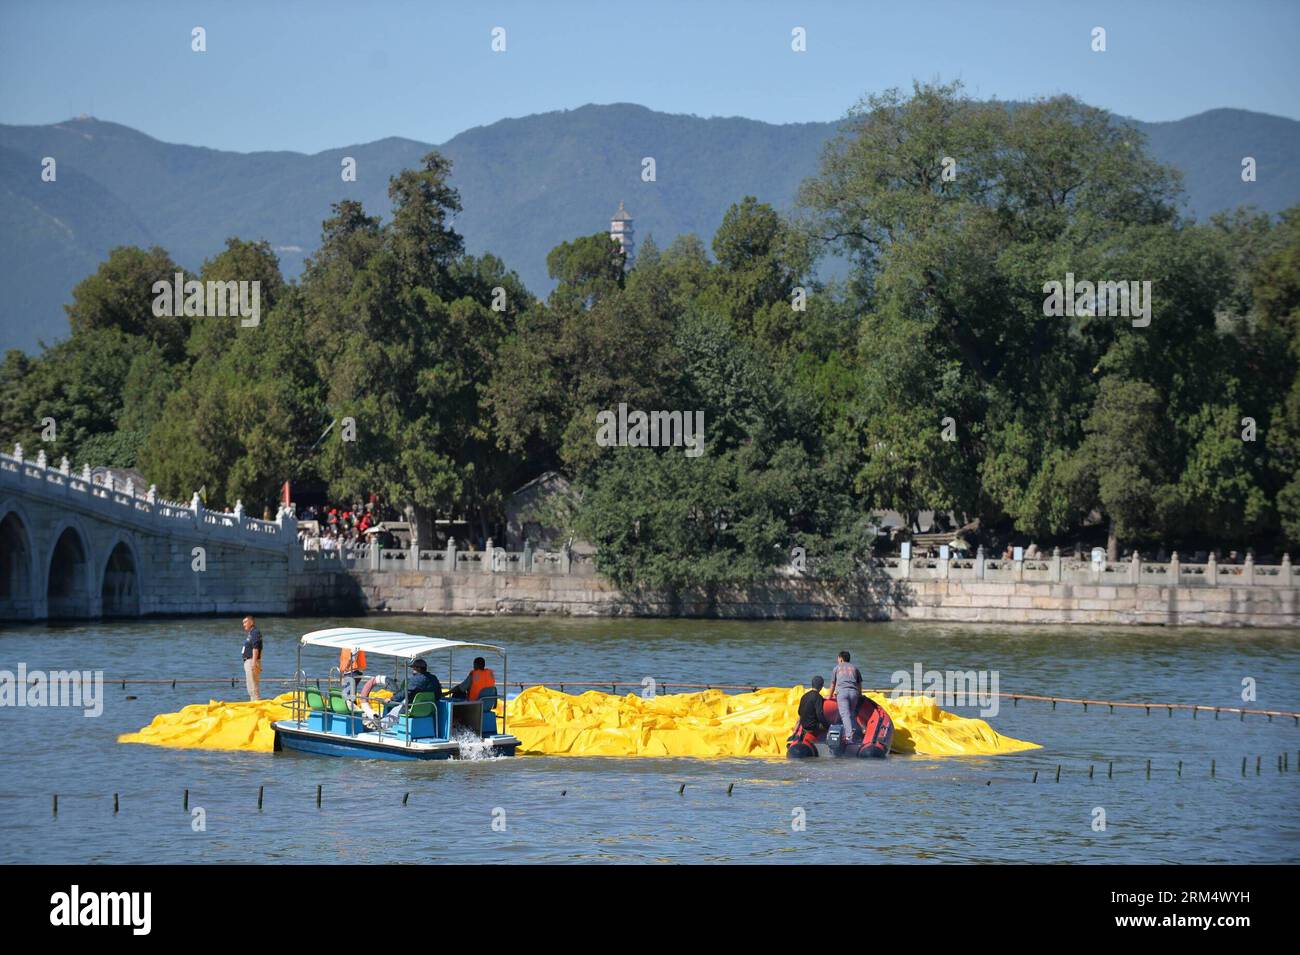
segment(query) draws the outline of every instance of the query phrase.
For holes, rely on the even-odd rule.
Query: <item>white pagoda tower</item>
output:
[[[624,262],[630,265],[634,254],[634,240],[633,217],[625,210],[623,201],[620,201],[619,206],[610,223],[610,238],[619,243],[624,253]]]

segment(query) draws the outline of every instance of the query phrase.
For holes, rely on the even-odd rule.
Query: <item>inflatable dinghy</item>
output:
[[[888,756],[894,733],[893,722],[886,710],[868,697],[862,696],[855,719],[857,726],[857,739],[852,743],[845,743],[837,702],[833,696],[823,702],[823,713],[831,728],[820,732],[807,731],[798,723],[788,741],[787,758],[835,757],[884,758]]]

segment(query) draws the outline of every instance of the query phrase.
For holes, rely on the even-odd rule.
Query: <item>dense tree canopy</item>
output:
[[[338,495],[376,493],[416,514],[495,522],[514,487],[550,468],[566,472],[579,491],[570,529],[598,546],[598,566],[621,584],[673,589],[720,586],[766,576],[798,546],[821,573],[852,574],[873,543],[868,520],[874,509],[950,511],[991,541],[1108,539],[1112,547],[1300,544],[1300,208],[1274,219],[1244,210],[1200,224],[1180,218],[1178,175],[1150,160],[1132,127],[1065,96],[1009,107],[969,100],[957,84],[872,96],[852,111],[791,216],[739,195],[709,242],[683,235],[663,249],[647,239],[631,264],[604,232],[560,243],[547,259],[555,290],[538,301],[495,256],[470,256],[451,224],[460,208],[447,161],[435,153],[390,182],[394,213],[386,223],[350,200],[336,205],[300,281],[287,284],[267,244],[233,239],[192,278],[260,281],[262,318],[255,328],[229,318],[155,318],[150,285],[181,271],[163,250],[118,249],[72,293],[70,338],[34,358],[11,351],[0,365],[0,436],[37,445],[42,418],[58,422],[49,456],[138,467],[175,498],[206,485],[211,503],[266,505],[284,479],[321,479]],[[620,447],[598,440],[600,420],[620,408],[704,422],[699,446]],[[1066,309],[1052,309],[1053,284],[1122,282],[1127,297],[1072,297]],[[833,253],[852,264],[843,282],[818,280],[818,261]]]

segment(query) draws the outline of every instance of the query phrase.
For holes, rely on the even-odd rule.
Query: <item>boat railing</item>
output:
[[[310,709],[306,701],[306,692],[311,682],[304,670],[299,669],[292,675],[290,687],[290,699],[286,706],[289,710],[293,719],[300,727]]]

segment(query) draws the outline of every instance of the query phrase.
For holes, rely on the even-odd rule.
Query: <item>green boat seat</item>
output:
[[[305,697],[306,703],[309,709],[315,711],[327,710],[327,706],[323,695],[318,688],[309,687],[305,689]]]
[[[348,702],[339,689],[332,688],[329,692],[329,708],[331,712],[343,715],[349,715],[351,712]]]
[[[416,694],[393,726],[394,735],[411,739],[428,739],[437,737],[437,700],[432,692],[422,692]]]

